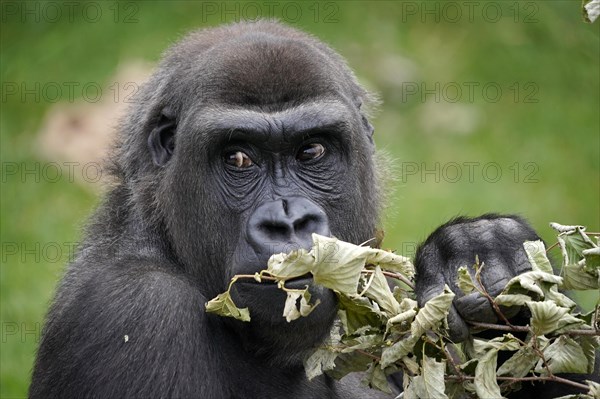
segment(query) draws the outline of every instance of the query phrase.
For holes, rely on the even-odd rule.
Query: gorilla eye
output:
[[[225,154],[225,162],[229,165],[234,166],[238,168],[247,168],[253,165],[253,162],[247,154],[241,151],[236,151]]]
[[[301,148],[297,155],[297,160],[302,161],[307,161],[312,159],[316,159],[320,157],[324,154],[325,150],[324,146],[318,143],[311,143]]]

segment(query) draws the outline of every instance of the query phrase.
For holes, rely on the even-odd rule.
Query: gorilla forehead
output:
[[[197,100],[209,101],[213,104],[240,105],[259,108],[263,110],[276,111],[314,99],[332,95],[350,102],[360,103],[359,99],[364,93],[343,60],[329,48],[305,34],[273,22],[261,21],[252,25],[253,29],[239,29],[237,24],[213,31],[200,31],[188,36],[165,60],[164,70],[183,69],[186,73],[172,75],[184,76],[184,81],[174,81],[186,94],[184,102],[197,105]],[[191,56],[181,58],[181,52]]]
[[[216,97],[215,100],[230,104],[266,106],[277,104],[297,104],[305,102],[311,98],[318,98],[331,93],[342,93],[342,88],[337,86],[331,79],[333,72],[329,60],[316,50],[302,43],[287,39],[274,38],[264,34],[255,34],[227,44],[211,60],[210,64]],[[226,56],[233,53],[233,57]]]

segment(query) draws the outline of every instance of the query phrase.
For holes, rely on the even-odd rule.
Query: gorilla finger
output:
[[[449,334],[451,340],[456,343],[464,341],[468,338],[469,334],[469,328],[466,322],[462,318],[457,311],[453,304],[449,310],[447,318],[448,322]]]
[[[481,280],[486,291],[493,297],[495,297],[503,291],[507,284],[514,276],[512,269],[508,263],[499,258],[494,256],[495,257],[488,257],[483,260],[484,264],[481,274]]]
[[[487,298],[483,297],[480,293],[476,292],[454,300],[454,306],[463,319],[469,321],[474,321],[492,323],[497,321],[497,317],[492,307]]]

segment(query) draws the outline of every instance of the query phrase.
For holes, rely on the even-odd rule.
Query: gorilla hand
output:
[[[525,220],[516,216],[505,216],[493,214],[487,214],[477,218],[469,218],[461,217],[454,219],[435,230],[419,248],[415,257],[416,275],[416,289],[417,299],[420,306],[442,291],[446,283],[456,294],[448,318],[451,338],[457,343],[468,338],[469,330],[466,321],[485,322],[497,322],[497,317],[488,299],[476,291],[466,295],[457,286],[458,267],[467,266],[473,277],[474,273],[472,267],[477,257],[484,266],[481,272],[481,281],[487,292],[493,297],[497,296],[504,288],[511,278],[532,269],[523,247],[524,241],[541,239]]]

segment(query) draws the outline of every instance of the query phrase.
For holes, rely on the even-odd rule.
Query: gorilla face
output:
[[[264,23],[267,32],[236,35],[235,25],[221,28],[230,32],[222,42],[207,44],[207,35],[193,35],[181,43],[163,63],[151,90],[159,88],[170,104],[158,108],[147,144],[152,156],[154,181],[149,183],[160,224],[165,225],[174,252],[189,274],[195,276],[208,299],[225,290],[231,277],[237,274],[253,274],[265,268],[271,254],[312,246],[311,234],[332,235],[346,241],[361,243],[373,237],[377,221],[378,197],[373,161],[372,129],[360,107],[368,98],[342,60],[328,48],[309,37],[274,24]],[[279,330],[276,335],[288,336],[297,330],[298,324],[289,326],[282,316],[285,295],[272,284],[241,280],[235,287],[233,294],[238,306],[251,308],[252,318],[251,329],[263,335],[271,332],[267,325],[289,330],[289,334]],[[312,285],[310,277],[289,282],[289,287],[302,288],[311,284],[311,294],[322,302],[310,317],[293,323],[305,323],[326,333],[335,313],[335,298],[332,292]]]

